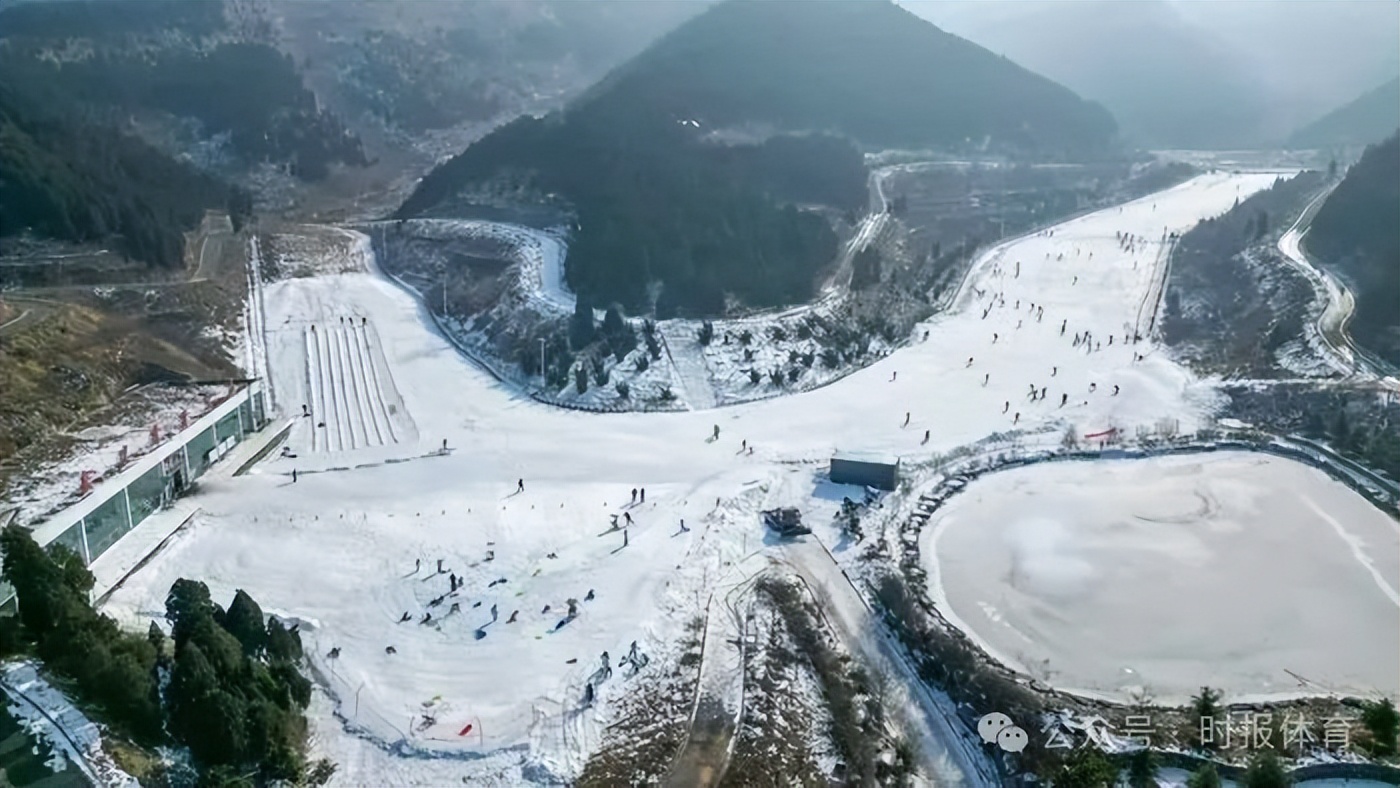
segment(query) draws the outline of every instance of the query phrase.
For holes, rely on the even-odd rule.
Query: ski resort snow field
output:
[[[1182,231],[1270,184],[1276,175],[1220,173],[993,248],[975,264],[952,308],[921,326],[910,344],[878,363],[814,392],[715,410],[654,414],[587,414],[544,407],[470,364],[435,329],[421,303],[374,270],[372,255],[359,253],[367,270],[284,280],[265,286],[266,357],[284,416],[299,417],[288,446],[295,456],[266,460],[247,476],[207,484],[198,499],[204,514],[113,595],[106,609],[135,625],[160,617],[169,585],[181,575],[204,579],[222,602],[244,587],[270,611],[300,621],[312,664],[337,697],[315,719],[320,751],[335,753],[363,770],[336,774],[344,784],[439,782],[448,771],[484,785],[574,778],[608,722],[609,701],[626,691],[630,671],[619,662],[634,641],[660,665],[710,598],[745,581],[766,550],[759,509],[793,504],[827,517],[835,502],[813,498],[822,463],[837,448],[885,452],[916,461],[995,433],[1024,429],[1099,431],[1175,420],[1187,431],[1209,416],[1218,400],[1212,388],[1145,342],[1125,344],[1152,299],[1164,232]],[[581,691],[608,651],[613,674],[586,710]],[[1255,489],[1289,490],[1297,481],[1285,473],[1275,480],[1247,475]],[[413,755],[433,758],[420,779],[394,765]],[[646,503],[630,504],[631,489],[646,488]],[[1040,511],[1040,500],[1023,499],[1019,511]],[[1029,386],[1047,390],[1032,402]],[[1095,343],[1073,342],[1087,331]]]
[[[1132,460],[1045,463],[991,474],[973,482],[932,518],[920,542],[934,595],[955,622],[1004,663],[1060,688],[1127,701],[1146,689],[1158,702],[1183,703],[1204,684],[1223,689],[1231,700],[1258,700],[1313,694],[1400,697],[1396,658],[1400,650],[1400,523],[1318,469],[1291,460],[1244,451]]]

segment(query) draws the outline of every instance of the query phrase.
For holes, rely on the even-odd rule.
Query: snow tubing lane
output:
[[[312,451],[327,453],[397,444],[413,437],[412,423],[393,387],[393,379],[385,360],[377,356],[371,340],[372,328],[363,322],[358,328],[353,322],[349,325],[323,326],[318,330],[304,331],[305,343],[308,399],[314,409],[315,423],[325,423],[325,428],[313,427],[311,442]],[[395,426],[396,414],[407,423]]]

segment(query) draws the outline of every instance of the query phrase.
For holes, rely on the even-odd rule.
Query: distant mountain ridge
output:
[[[1289,139],[1289,147],[1306,148],[1360,146],[1377,142],[1400,127],[1400,76],[1343,105],[1296,131]]]
[[[1034,4],[968,4],[954,9],[928,2],[919,8],[932,18],[965,14],[958,32],[1103,104],[1113,113],[1125,138],[1133,144],[1158,147],[1205,148],[1259,142],[1265,135],[1262,122],[1270,107],[1264,83],[1250,72],[1239,56],[1205,30],[1184,19],[1172,5],[1162,0],[1092,0]]]
[[[613,72],[571,105],[576,112],[602,107],[616,112],[618,102],[634,102],[653,112],[698,119],[704,127],[764,121],[780,128],[837,132],[871,146],[888,147],[979,145],[986,140],[1045,152],[1101,150],[1112,142],[1117,126],[1108,111],[1054,82],[941,29],[892,3],[846,0],[797,5],[771,0],[728,0],[678,28]]]
[[[1116,126],[1107,111],[1042,78],[887,3],[837,1],[808,4],[729,0],[692,19],[613,72],[561,111],[542,119],[524,118],[497,130],[427,175],[397,213],[400,218],[444,212],[463,190],[504,178],[531,185],[540,194],[561,194],[577,214],[566,266],[567,282],[583,299],[666,315],[721,313],[732,298],[750,306],[771,306],[807,300],[814,292],[820,269],[835,260],[836,240],[824,217],[792,206],[824,205],[846,212],[865,205],[863,158],[844,136],[867,146],[1029,152],[1050,158],[1101,154],[1113,150]],[[713,132],[737,128],[763,128],[761,144],[722,147]]]

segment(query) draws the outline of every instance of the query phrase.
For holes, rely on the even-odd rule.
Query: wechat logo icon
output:
[[[988,744],[994,743],[1004,751],[1014,753],[1023,751],[1027,746],[1029,738],[1025,730],[1015,725],[1008,715],[998,712],[993,712],[985,715],[980,718],[977,725],[978,732],[983,741]]]

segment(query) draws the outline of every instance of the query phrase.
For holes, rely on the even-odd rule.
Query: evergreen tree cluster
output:
[[[95,612],[87,600],[95,580],[78,555],[62,545],[47,554],[22,527],[13,524],[0,533],[4,575],[18,594],[18,617],[24,639],[32,643],[36,653],[50,669],[71,679],[82,697],[103,710],[104,716],[116,729],[138,741],[157,743],[162,737],[162,715],[156,678],[157,650],[146,638],[121,631],[113,619]]]
[[[147,637],[122,631],[112,619],[93,610],[87,599],[94,580],[77,555],[61,544],[43,550],[24,528],[10,525],[0,535],[5,577],[16,589],[22,634],[49,668],[73,681],[83,704],[96,707],[105,723],[147,747],[173,742],[188,747],[205,778],[203,784],[224,785],[255,774],[259,783],[303,777],[306,725],[303,712],[310,699],[311,684],[296,668],[303,655],[299,635],[273,618],[266,621],[256,601],[240,590],[226,611],[214,603],[205,584],[180,578],[172,587],[166,602],[166,618],[172,625],[173,643],[153,624]],[[160,690],[162,673],[170,677],[163,694]]]
[[[1323,262],[1336,267],[1352,287],[1356,297],[1356,313],[1349,327],[1356,340],[1393,364],[1400,365],[1400,309],[1395,308],[1400,299],[1400,233],[1395,229],[1400,215],[1400,132],[1367,149],[1324,203],[1313,220],[1306,241],[1308,250],[1320,256]]]
[[[34,95],[21,95],[7,73],[0,68],[0,235],[16,234],[29,228],[38,234],[73,241],[98,241],[117,235],[119,248],[130,257],[159,267],[174,268],[183,264],[184,232],[197,225],[206,209],[228,210],[237,227],[251,215],[252,196],[190,166],[174,160],[141,141],[67,111],[62,102],[47,102]]]
[[[189,748],[198,763],[207,769],[243,773],[255,770],[263,779],[292,780],[301,775],[304,765],[305,719],[302,712],[310,701],[311,684],[295,667],[303,655],[299,636],[274,618],[266,621],[257,603],[243,591],[238,591],[227,611],[212,602],[208,589],[202,582],[180,579],[172,587],[166,602],[166,617],[173,627],[174,661],[166,697],[170,733]]]

